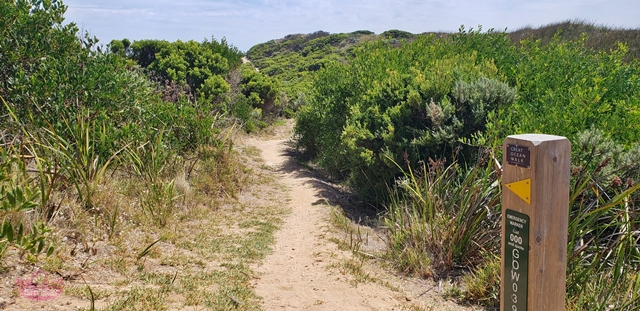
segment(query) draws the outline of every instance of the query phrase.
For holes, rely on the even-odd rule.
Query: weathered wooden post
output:
[[[571,144],[565,137],[537,134],[509,135],[503,145],[503,183],[502,206],[502,267],[500,311],[548,311],[565,310],[566,270],[570,161]]]

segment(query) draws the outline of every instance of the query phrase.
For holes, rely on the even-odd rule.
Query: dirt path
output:
[[[250,63],[252,62],[246,57],[242,57],[242,62],[243,64]],[[254,66],[255,70],[258,71],[260,70]]]
[[[449,302],[443,301],[435,293],[438,287],[418,280],[404,280],[394,276],[370,272],[361,272],[370,277],[368,282],[353,282],[358,276],[348,272],[343,268],[354,262],[352,253],[341,249],[329,239],[336,234],[329,220],[331,216],[331,208],[325,203],[327,199],[332,200],[337,194],[330,184],[322,181],[303,169],[289,156],[290,150],[285,139],[270,140],[251,138],[245,143],[261,150],[265,164],[271,167],[281,183],[290,189],[289,208],[291,212],[281,229],[276,234],[276,242],[273,254],[254,270],[261,276],[255,283],[256,293],[263,298],[263,310],[448,310],[467,310]]]
[[[387,290],[376,284],[362,284],[357,287],[350,285],[345,275],[340,275],[328,267],[338,256],[342,255],[335,245],[324,238],[327,233],[327,222],[330,212],[326,204],[321,203],[323,199],[317,186],[317,181],[296,169],[295,165],[286,155],[286,140],[274,140],[270,141],[254,141],[255,146],[261,150],[266,164],[275,168],[282,177],[280,181],[291,189],[291,199],[288,203],[292,213],[276,236],[277,243],[271,256],[256,271],[263,275],[256,285],[257,294],[265,298],[264,310],[394,310],[399,303]]]

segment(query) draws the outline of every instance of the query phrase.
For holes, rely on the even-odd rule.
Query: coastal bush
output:
[[[480,61],[476,53],[459,53],[444,42],[432,36],[419,38],[399,50],[384,42],[373,43],[362,48],[347,64],[333,63],[318,73],[314,82],[314,88],[306,107],[302,107],[297,118],[296,133],[300,147],[308,156],[317,158],[319,163],[335,176],[346,180],[366,201],[376,204],[385,203],[388,187],[402,174],[394,163],[404,163],[406,157],[412,164],[430,157],[436,159],[445,157],[461,146],[457,141],[484,129],[488,112],[507,107],[516,99],[515,90],[499,80],[496,66],[490,61]]]
[[[0,111],[5,117],[0,122],[3,130],[1,140],[2,200],[0,248],[4,251],[9,246],[34,254],[48,251],[48,226],[32,225],[52,221],[73,221],[60,215],[65,213],[80,217],[93,217],[91,233],[99,234],[99,224],[108,223],[109,237],[113,237],[120,207],[115,200],[104,202],[105,191],[121,192],[122,188],[105,190],[123,174],[133,181],[142,180],[146,189],[131,191],[156,224],[163,225],[171,216],[179,192],[172,181],[179,169],[191,173],[198,169],[199,154],[213,150],[222,156],[231,151],[228,133],[221,135],[221,112],[213,107],[222,99],[223,103],[230,88],[224,77],[232,65],[239,65],[242,54],[223,40],[176,44],[151,40],[131,43],[127,40],[113,41],[105,51],[96,38],[81,34],[74,23],[64,23],[65,6],[58,0],[44,1],[30,0],[26,1],[3,1],[0,5]],[[170,171],[174,176],[156,174],[145,178],[144,172],[148,167],[147,157],[153,158],[154,172]],[[148,74],[131,60],[150,66],[158,66],[163,72]],[[226,172],[225,165],[238,166],[234,161],[212,161],[209,166],[219,165],[216,170]],[[227,185],[205,185],[232,191],[236,183]],[[177,79],[161,85],[148,78]],[[168,161],[158,155],[160,150],[177,161]]]

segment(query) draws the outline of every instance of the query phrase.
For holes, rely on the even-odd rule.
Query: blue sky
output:
[[[101,43],[107,44],[113,39],[127,38],[131,40],[147,39],[186,40],[201,40],[214,36],[217,40],[225,36],[229,42],[244,51],[256,44],[283,37],[288,34],[313,32],[321,30],[333,33],[361,30],[370,30],[378,34],[389,29],[399,29],[416,33],[431,31],[456,31],[462,24],[467,28],[482,25],[483,29],[514,30],[527,26],[535,27],[555,22],[576,19],[611,27],[640,28],[640,0],[423,0],[236,0],[108,0],[62,0],[68,7],[65,20],[75,22],[80,28],[99,38]]]

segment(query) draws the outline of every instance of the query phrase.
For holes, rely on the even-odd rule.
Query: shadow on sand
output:
[[[332,206],[341,208],[346,216],[354,223],[365,226],[375,227],[378,217],[377,212],[375,208],[360,201],[351,193],[341,186],[329,179],[322,171],[307,167],[299,163],[301,155],[293,146],[291,142],[285,142],[286,147],[281,154],[286,159],[283,164],[276,167],[276,171],[292,175],[295,178],[305,179],[304,184],[309,185],[317,191],[318,200],[312,204],[323,204],[327,203]]]

